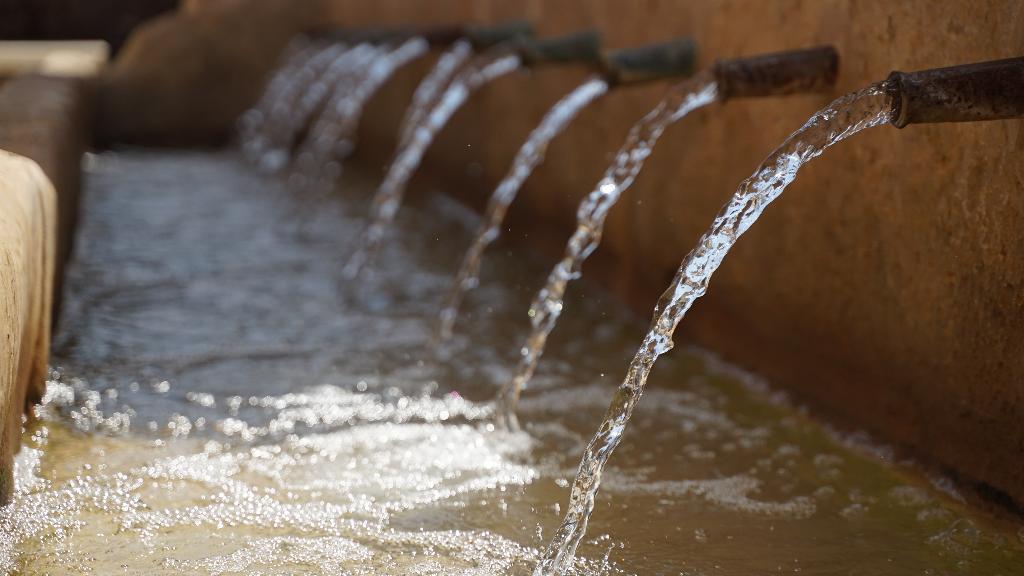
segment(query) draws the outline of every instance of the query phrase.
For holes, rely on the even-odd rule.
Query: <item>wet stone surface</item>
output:
[[[437,356],[427,348],[441,300],[476,220],[440,196],[404,209],[374,272],[352,285],[339,270],[355,244],[374,179],[349,168],[340,194],[328,199],[289,195],[277,181],[257,177],[231,154],[124,152],[90,157],[84,210],[46,401],[17,461],[15,502],[0,511],[0,558],[7,573],[194,574],[528,574],[561,518],[575,466],[646,326],[600,292],[581,285],[568,294],[565,315],[521,404],[524,432],[512,434],[490,426],[491,397],[510,376],[526,325],[524,312],[547,263],[527,261],[512,245],[495,245],[449,345]],[[967,511],[944,486],[891,463],[885,452],[831,436],[750,378],[699,351],[678,349],[660,361],[621,445],[612,458],[578,565],[580,574],[1024,574],[1024,532]]]

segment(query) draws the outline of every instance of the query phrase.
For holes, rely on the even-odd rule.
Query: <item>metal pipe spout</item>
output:
[[[532,27],[527,21],[513,21],[491,26],[452,24],[420,27],[406,26],[387,26],[356,28],[313,28],[306,33],[316,40],[354,44],[363,42],[376,44],[392,42],[399,42],[416,37],[422,37],[432,46],[446,46],[464,38],[470,41],[476,50],[484,50],[494,45],[528,38],[532,36]]]
[[[712,68],[718,87],[719,100],[724,101],[732,98],[755,97],[825,91],[833,86],[837,77],[839,60],[836,50],[831,45],[809,49],[788,51],[743,58],[717,60]]]
[[[355,44],[364,43],[370,43],[374,44],[389,41],[408,34],[406,30],[392,27],[369,27],[365,28],[316,28],[308,30],[304,33],[315,41],[333,43]]]
[[[651,81],[667,78],[693,75],[696,62],[696,44],[692,39],[684,38],[675,40],[633,48],[617,50],[604,55],[602,65],[604,75],[611,86]]]
[[[512,42],[533,36],[533,26],[526,20],[516,20],[490,26],[466,26],[463,31],[464,37],[471,42],[475,50],[480,51],[501,44]]]
[[[533,66],[546,64],[585,63],[598,64],[601,59],[601,33],[596,30],[587,30],[555,38],[533,39],[523,39],[516,47],[525,66]]]
[[[460,25],[439,25],[426,27],[421,29],[413,35],[424,38],[431,46],[440,47],[451,45],[465,36],[465,27]]]
[[[892,100],[891,124],[899,129],[911,124],[927,123],[983,121],[1024,117],[1024,57],[1006,59],[906,73],[895,71],[887,78],[887,88]]]

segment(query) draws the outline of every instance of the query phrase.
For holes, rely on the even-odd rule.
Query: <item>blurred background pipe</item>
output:
[[[423,37],[433,46],[446,46],[460,39],[468,39],[478,52],[495,45],[532,36],[532,27],[527,21],[517,20],[490,26],[464,25],[455,24],[420,27],[412,26],[396,26],[349,28],[323,28],[310,30],[308,34],[312,39],[331,42],[359,43],[364,42],[373,43],[400,42],[413,37]]]
[[[742,58],[717,60],[712,67],[718,85],[719,99],[723,101],[733,98],[754,97],[825,91],[833,86],[837,78],[839,59],[836,51],[831,45],[814,48],[780,52]]]
[[[657,80],[666,78],[691,75],[694,71],[696,59],[696,43],[687,37],[675,40],[614,51],[604,55],[603,66],[605,75],[610,85],[630,84]]]
[[[532,37],[534,32],[531,24],[524,20],[515,20],[491,26],[467,26],[464,30],[464,37],[468,39],[478,52],[494,46],[520,39]]]
[[[582,63],[599,64],[601,60],[601,35],[599,31],[590,29],[558,37],[539,39],[525,39],[519,42],[517,49],[523,62],[526,66],[533,66],[547,64]]]

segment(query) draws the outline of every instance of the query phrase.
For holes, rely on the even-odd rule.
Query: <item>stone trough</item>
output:
[[[95,45],[68,46],[72,53],[40,67],[37,57],[0,83],[0,150],[0,208],[0,415],[2,421],[0,497],[11,493],[11,465],[28,407],[43,391],[50,330],[75,223],[82,153],[93,145],[220,146],[230,141],[237,117],[256,100],[278,54],[295,32],[323,26],[370,27],[529,19],[545,37],[596,27],[612,49],[683,36],[696,39],[701,67],[718,59],[830,43],[841,55],[837,84],[831,93],[716,105],[666,134],[625,202],[608,219],[604,243],[588,265],[587,272],[645,318],[686,251],[734,188],[771,149],[813,112],[840,95],[884,78],[893,70],[911,70],[1024,55],[1024,4],[1010,0],[886,2],[882,0],[658,2],[635,4],[607,0],[558,3],[467,0],[412,5],[404,0],[291,2],[283,0],[196,1],[140,26],[111,64],[98,68],[107,55]],[[736,248],[680,329],[679,340],[700,345],[768,379],[821,419],[842,429],[863,430],[925,466],[955,478],[983,507],[1013,516],[1024,508],[1024,127],[1019,121],[917,126],[868,132],[813,164]],[[429,152],[410,193],[438,186],[479,210],[520,144],[550,105],[586,77],[583,67],[513,74],[482,90],[448,125]],[[545,162],[526,184],[504,235],[550,259],[564,243],[581,196],[590,190],[631,124],[662,95],[664,84],[615,91],[588,110],[551,146]],[[402,69],[371,102],[361,123],[356,163],[373,167],[385,164],[396,144],[397,124],[427,62]]]

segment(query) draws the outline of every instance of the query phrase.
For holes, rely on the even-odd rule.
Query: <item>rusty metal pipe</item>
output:
[[[440,47],[451,45],[465,36],[465,27],[458,25],[437,25],[439,26],[427,27],[419,30],[413,35],[423,37],[431,46]]]
[[[410,26],[389,26],[358,28],[328,28],[312,29],[307,32],[310,37],[317,40],[333,42],[358,43],[364,42],[369,43],[399,42],[416,37],[423,37],[433,46],[446,46],[464,38],[472,42],[476,49],[482,50],[494,45],[520,38],[528,37],[533,33],[530,24],[524,21],[514,21],[493,26],[483,26],[452,24],[420,27]]]
[[[670,41],[633,48],[623,49],[610,52],[603,56],[602,64],[603,72],[609,84],[613,86],[658,80],[667,78],[692,75],[695,69],[696,57],[696,45],[692,39],[684,38]]]
[[[464,37],[472,43],[475,50],[480,51],[501,44],[512,42],[533,36],[533,26],[526,20],[517,20],[489,26],[466,26],[463,31]]]
[[[525,66],[533,66],[545,64],[584,63],[599,64],[601,57],[601,34],[596,30],[586,30],[579,32],[554,38],[534,39],[524,39],[519,42],[517,50]]]
[[[1007,59],[906,73],[893,71],[887,79],[888,90],[892,100],[891,124],[899,129],[911,124],[947,122],[983,121],[1024,117],[1024,57]]]
[[[838,54],[831,45],[808,49],[781,52],[742,58],[717,60],[712,68],[718,87],[719,100],[724,101],[732,98],[755,97],[811,92],[826,91],[834,85],[838,71]]]
[[[380,28],[318,28],[307,30],[306,34],[315,41],[326,42],[334,42],[350,44],[367,43],[379,43],[405,36],[406,32],[404,29],[379,27]]]

